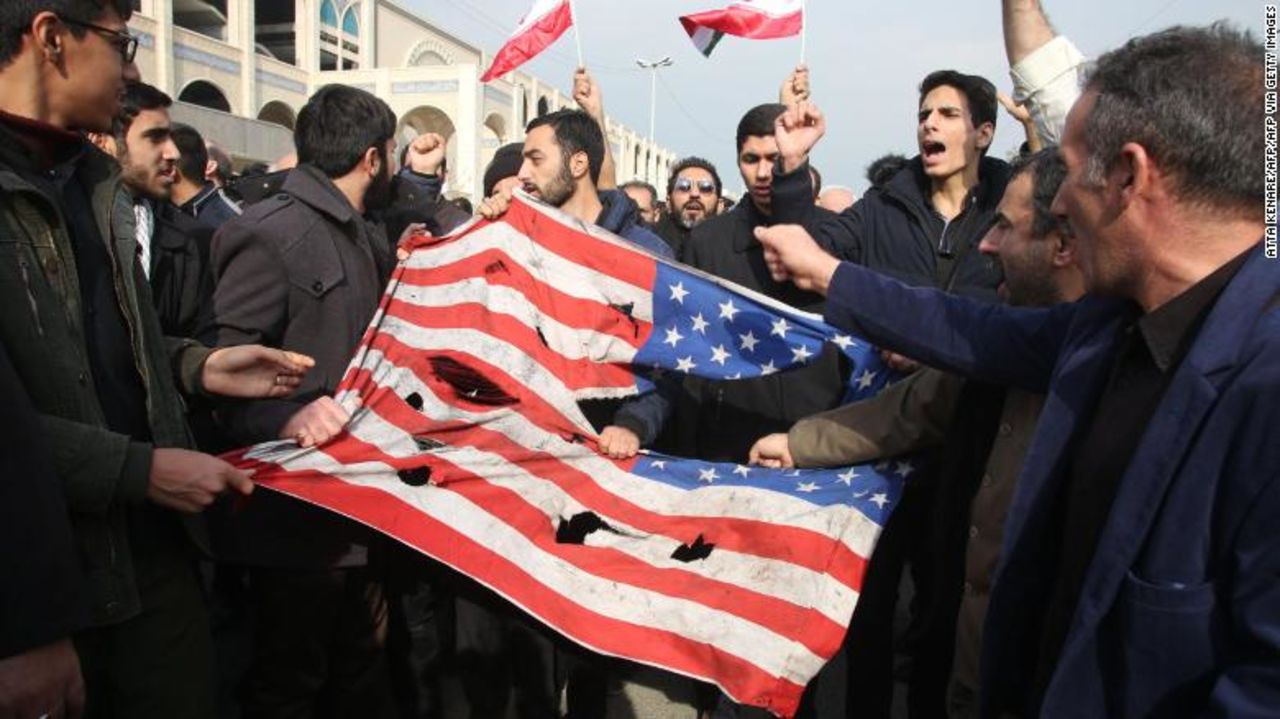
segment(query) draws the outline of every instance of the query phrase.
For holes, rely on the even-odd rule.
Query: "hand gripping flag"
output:
[[[495,56],[491,65],[481,78],[481,82],[488,82],[511,71],[527,62],[554,43],[574,22],[570,0],[535,0],[534,5],[520,21],[516,30]]]
[[[773,39],[793,36],[802,33],[804,8],[803,0],[744,0],[733,3],[724,9],[708,11],[680,17],[680,22],[699,51],[708,57],[725,34],[754,39]]]
[[[781,372],[811,360],[827,341],[843,347],[855,367],[854,393],[867,397],[885,385],[885,373],[874,350],[807,314],[646,252],[519,193],[500,221],[479,221],[446,238],[415,238],[409,258],[399,266],[337,393],[338,402],[355,411],[345,432],[321,447],[302,450],[286,441],[233,452],[232,459],[265,486],[358,520],[476,579],[561,634],[595,651],[656,666],[718,684],[733,699],[792,716],[804,687],[841,646],[872,550],[912,468],[908,461],[830,470],[775,470],[643,453],[619,462],[599,452],[597,435],[578,407],[580,399],[632,397],[653,388],[649,369],[726,380]]]

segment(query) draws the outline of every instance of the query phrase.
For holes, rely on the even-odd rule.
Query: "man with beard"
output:
[[[1177,27],[1135,39],[1097,59],[1067,117],[1060,154],[1067,171],[1050,211],[1067,219],[1087,294],[1080,301],[1046,308],[1003,308],[907,286],[824,254],[800,228],[776,228],[765,236],[773,275],[829,295],[827,320],[883,345],[971,377],[1048,393],[1005,526],[1004,550],[984,629],[980,691],[983,716],[1264,716],[1280,703],[1280,645],[1275,608],[1280,605],[1280,536],[1273,525],[1280,510],[1280,446],[1274,438],[1280,411],[1280,288],[1265,210],[1264,129],[1266,90],[1262,43],[1222,22],[1205,28]]]
[[[242,213],[240,206],[230,198],[218,183],[208,178],[209,168],[218,166],[210,159],[208,147],[200,133],[189,125],[175,125],[172,129],[172,137],[180,155],[177,167],[178,172],[173,185],[172,201],[183,213],[215,231],[228,220]]]
[[[150,285],[152,298],[166,335],[211,341],[212,285],[204,253],[213,231],[178,211],[170,201],[177,177],[180,154],[172,135],[168,109],[172,103],[168,95],[146,83],[131,83],[127,89],[113,135],[95,134],[90,138],[102,149],[121,163],[124,188],[134,209],[139,260]]]
[[[287,438],[306,448],[323,443],[341,431],[350,414],[331,397],[378,304],[394,262],[381,226],[367,217],[388,204],[396,120],[386,103],[361,89],[329,84],[317,91],[299,113],[295,135],[299,163],[284,182],[281,192],[252,206],[218,230],[212,246],[215,321],[220,344],[257,342],[270,346],[297,346],[314,355],[317,367],[288,398],[227,404],[218,411],[222,427],[238,445]],[[214,539],[219,559],[249,564],[250,589],[256,612],[253,658],[242,699],[248,716],[309,717],[321,711],[340,716],[385,716],[391,711],[381,639],[386,610],[377,568],[370,563],[372,532],[340,516],[267,491],[221,515]]]
[[[911,711],[958,717],[977,717],[978,657],[984,619],[1000,551],[1004,523],[1029,441],[1044,402],[1044,394],[998,385],[966,381],[955,375],[927,368],[895,384],[877,396],[800,421],[786,433],[765,436],[752,447],[751,462],[773,467],[845,466],[940,448],[939,496],[930,523],[930,546],[937,556],[935,601],[926,607],[913,676]],[[1065,224],[1049,210],[1066,171],[1054,147],[1018,161],[999,207],[996,223],[980,243],[978,250],[1001,261],[1005,279],[997,291],[1011,306],[1036,307],[1075,301],[1083,294],[1083,281]]]
[[[654,227],[654,231],[671,247],[677,257],[681,254],[683,246],[694,227],[718,213],[722,184],[715,167],[708,161],[698,157],[687,157],[678,162],[672,169],[667,185],[667,198],[669,209]]]

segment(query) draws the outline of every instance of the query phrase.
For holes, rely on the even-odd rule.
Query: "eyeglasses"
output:
[[[62,16],[61,20],[65,24],[91,30],[104,36],[115,45],[125,63],[131,63],[135,58],[139,42],[138,38],[126,32],[112,29],[86,22]]]
[[[698,180],[696,183],[688,178],[682,177],[677,179],[674,185],[674,190],[684,192],[689,192],[696,186],[701,193],[708,194],[714,194],[716,189],[713,181],[709,180]]]

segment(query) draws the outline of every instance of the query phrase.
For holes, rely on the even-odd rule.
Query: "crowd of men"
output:
[[[744,196],[731,204],[717,167],[695,155],[675,163],[664,189],[619,179],[605,139],[602,91],[584,69],[573,77],[577,108],[532,119],[523,141],[499,148],[484,174],[480,217],[500,218],[517,189],[669,261],[679,261],[808,312],[872,342],[904,377],[873,398],[844,404],[849,361],[832,346],[794,371],[732,382],[689,379],[631,399],[583,402],[602,454],[623,459],[651,447],[679,456],[781,467],[845,466],[914,452],[930,458],[908,484],[871,560],[844,647],[844,673],[828,668],[809,686],[800,716],[890,716],[904,683],[909,717],[1277,716],[1280,708],[1280,460],[1280,274],[1264,253],[1263,48],[1251,35],[1226,25],[1179,27],[1137,38],[1089,63],[1032,0],[1001,0],[1012,99],[987,79],[943,68],[920,81],[914,157],[888,154],[868,168],[865,196],[827,184],[808,159],[828,128],[803,66],[786,78],[777,101],[745,108],[734,140]],[[385,102],[364,90],[331,84],[316,91],[296,118],[296,156],[236,179],[227,153],[169,117],[170,97],[138,76],[128,0],[8,0],[0,5],[0,451],[0,608],[0,717],[606,717],[609,696],[629,668],[563,642],[479,584],[340,516],[268,491],[215,454],[271,439],[323,445],[351,418],[332,397],[396,263],[399,241],[414,233],[446,234],[471,219],[470,209],[444,199],[446,139],[428,132],[398,149],[395,117]],[[989,155],[1001,104],[1024,127],[1028,142],[1012,164]],[[713,686],[695,687],[699,717],[740,715]],[[893,634],[903,571],[912,577],[909,631]]]

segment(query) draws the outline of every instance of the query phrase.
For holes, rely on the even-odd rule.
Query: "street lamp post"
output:
[[[647,61],[640,59],[635,60],[636,64],[641,68],[650,70],[651,74],[651,111],[650,115],[649,140],[651,146],[654,142],[656,118],[656,85],[657,71],[659,68],[672,66],[675,62],[668,56],[655,61]]]

